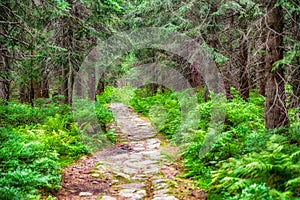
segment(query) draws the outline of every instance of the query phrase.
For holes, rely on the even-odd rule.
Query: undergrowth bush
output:
[[[229,197],[225,199],[232,200],[269,200],[273,200],[273,198],[269,193],[270,188],[264,183],[257,184],[255,183],[251,185],[242,190],[242,193],[238,194],[233,197]]]
[[[102,131],[103,132],[107,131],[106,130],[106,124],[107,124],[113,120],[113,116],[111,112],[108,108],[106,102],[106,101],[110,101],[103,96],[105,95],[98,95],[97,97],[97,101],[93,102],[92,102],[87,99],[83,99],[73,102],[73,107],[74,111],[73,112],[74,120],[78,123],[80,127],[89,125],[91,129],[96,129],[92,131],[90,130],[88,131],[90,132],[97,133]],[[99,130],[99,128],[101,129],[103,130]]]
[[[170,137],[176,133],[177,133],[178,129],[180,125],[181,115],[180,105],[178,100],[176,94],[169,91],[165,91],[164,93],[160,92],[159,92],[154,95],[153,96],[148,94],[147,88],[143,88],[145,89],[137,89],[134,94],[132,98],[129,102],[130,104],[137,112],[142,113],[147,117],[151,117],[149,115],[150,109],[154,106],[159,106],[161,109],[166,111],[165,118],[165,122],[161,125],[160,130],[163,133]]]
[[[291,124],[288,131],[265,131],[264,116],[264,98],[255,91],[251,91],[251,95],[247,103],[237,95],[239,94],[233,90],[233,99],[227,102],[226,107],[226,117],[222,134],[218,136],[217,141],[210,152],[200,159],[199,154],[211,119],[212,101],[205,102],[200,98],[204,96],[202,93],[197,95],[198,105],[195,109],[200,115],[197,129],[191,128],[183,139],[183,143],[184,150],[182,154],[187,172],[184,177],[191,177],[199,182],[199,186],[208,190],[209,194],[209,199],[240,199],[244,200],[257,199],[269,200],[276,199],[295,199],[300,196],[300,165],[299,158],[300,152],[299,148],[300,144],[299,129],[300,125],[299,114],[299,108],[291,109],[289,113]],[[178,128],[180,124],[180,107],[176,94],[169,91],[153,94],[144,89],[140,89],[135,92],[129,104],[137,111],[144,114],[149,117],[149,112],[152,106],[157,104],[163,107],[167,115],[167,119],[164,123],[164,128],[160,131],[176,140]]]
[[[0,105],[0,112],[1,116],[0,121],[0,157],[0,199],[6,200],[17,199],[39,199],[48,195],[48,199],[52,199],[52,195],[58,190],[61,180],[60,175],[62,167],[67,165],[84,155],[89,154],[91,151],[107,145],[107,142],[115,142],[116,138],[113,130],[101,132],[97,132],[92,136],[87,134],[86,130],[78,128],[78,123],[74,122],[73,116],[70,114],[68,106],[55,104],[43,105],[39,108],[10,103]],[[97,104],[96,110],[93,114],[96,120],[102,125],[112,120],[112,114],[105,105]],[[81,110],[78,114],[84,120],[91,115],[87,110]],[[86,141],[92,143],[87,146]],[[98,147],[94,142],[97,141]]]
[[[266,183],[271,189],[270,194],[277,199],[297,197],[300,195],[300,151],[295,145],[289,146],[287,137],[276,134],[274,134],[267,143],[265,150],[261,149],[261,153],[254,152],[246,154],[239,158],[229,158],[226,162],[222,163],[221,167],[215,171],[211,172],[213,177],[212,182],[211,192],[216,193],[222,193],[224,192],[236,195],[252,184]]]
[[[51,151],[48,146],[48,144],[43,141],[37,140],[33,140],[32,137],[18,133],[12,129],[4,128],[0,128],[0,134],[1,140],[0,147],[0,161],[1,159],[0,171],[1,175],[0,180],[0,199],[6,200],[17,199],[37,199],[41,190],[48,193],[52,193],[58,189],[60,182],[60,171],[59,154],[55,151]]]
[[[258,146],[253,145],[253,141],[259,140],[259,144],[264,145],[266,140],[256,133],[264,130],[263,115],[263,109],[255,104],[246,102],[239,98],[236,98],[226,104],[226,116],[224,130],[218,138],[211,151],[200,159],[199,155],[210,121],[210,116],[212,103],[211,101],[199,104],[200,120],[198,130],[193,132],[194,136],[193,135],[194,140],[185,145],[186,147],[183,153],[184,162],[188,172],[186,174],[187,177],[192,177],[199,181],[200,186],[208,189],[211,178],[210,171],[215,169],[229,158],[232,157],[237,157],[242,154],[255,150]]]
[[[0,126],[9,126],[16,127],[24,125],[34,125],[38,123],[43,123],[45,119],[50,116],[55,116],[55,114],[64,114],[69,112],[69,108],[67,105],[61,104],[46,104],[40,107],[32,107],[26,104],[20,104],[12,103],[8,102],[7,105],[3,104],[0,104]]]

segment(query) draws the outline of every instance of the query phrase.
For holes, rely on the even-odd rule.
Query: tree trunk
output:
[[[212,18],[208,28],[207,42],[209,47],[213,49],[217,49],[218,39],[216,34],[218,30],[217,29],[217,22],[216,16],[212,16]],[[211,7],[210,14],[213,13],[215,13],[218,9],[218,2],[214,1],[213,0]],[[205,89],[204,100],[205,102],[209,101],[209,96],[210,92],[207,85],[206,85]]]
[[[42,96],[40,97],[45,98],[49,98],[49,85],[48,80],[43,80],[42,83],[41,87],[42,85]]]
[[[74,78],[74,71],[71,64],[70,65],[69,71],[68,86],[68,102],[70,106],[72,103],[73,98],[73,94]]]
[[[106,74],[103,74],[103,75],[99,80],[98,83],[96,93],[96,95],[98,95],[104,92],[105,88],[105,77],[104,76]]]
[[[296,56],[296,58],[295,65],[291,67],[291,80],[290,82],[292,87],[293,93],[291,100],[291,107],[298,107],[300,104],[300,68],[299,70],[300,64],[300,56]],[[294,27],[293,33],[297,42],[300,42],[300,14],[299,16],[296,12],[294,15],[293,27]]]
[[[263,53],[260,55],[259,62],[260,60],[258,72],[259,82],[259,91],[260,95],[265,96],[266,94],[266,77],[265,60],[265,53]],[[264,43],[263,41],[262,43]]]
[[[266,108],[265,112],[266,128],[269,129],[277,128],[279,127],[288,125],[288,112],[286,106],[286,95],[284,86],[285,82],[284,77],[284,69],[280,66],[275,69],[273,68],[273,64],[277,61],[283,58],[283,38],[282,34],[283,30],[283,14],[281,8],[275,6],[278,0],[271,0],[269,3],[267,8],[268,10],[267,20],[268,34],[266,46]]]
[[[49,73],[47,72],[47,68],[46,70],[43,74],[43,79],[41,83],[41,97],[44,98],[49,98],[49,84],[48,77]]]
[[[7,101],[9,100],[9,90],[10,86],[9,75],[9,67],[7,58],[8,54],[8,52],[5,46],[5,44],[1,44],[0,49],[1,47],[0,60],[0,99]]]
[[[239,92],[241,97],[246,101],[248,101],[249,95],[249,81],[247,68],[248,52],[248,46],[247,37],[246,39],[244,35],[243,42],[242,40],[240,44],[239,61],[240,74],[239,85]]]
[[[233,98],[232,97],[230,90],[230,88],[231,72],[230,74],[231,70],[231,62],[228,62],[224,64],[224,69],[223,67],[222,72],[224,80],[224,84],[226,97],[228,100]]]
[[[65,66],[62,66],[61,73],[62,71],[62,75],[61,90],[62,94],[64,97],[64,102],[66,105],[69,101],[68,96],[69,98],[68,91],[68,68],[67,70]]]
[[[34,90],[34,98],[40,98],[42,97],[41,82],[39,79],[40,78],[35,78],[33,82]]]
[[[89,68],[89,72],[88,77],[89,75],[88,86],[88,96],[91,101],[94,101],[95,100],[96,88],[96,78],[95,69],[96,68],[93,67]]]
[[[30,81],[30,83],[28,87],[28,98],[29,96],[28,102],[32,105],[30,106],[34,107],[34,101],[33,101],[35,96],[34,95],[34,86],[33,79],[31,76]]]

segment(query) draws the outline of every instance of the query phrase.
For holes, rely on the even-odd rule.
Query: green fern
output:
[[[236,194],[242,192],[244,188],[245,188],[251,184],[256,183],[264,182],[273,189],[277,191],[272,193],[274,197],[279,198],[280,195],[289,196],[299,196],[300,172],[299,151],[291,153],[289,151],[289,147],[286,143],[286,138],[278,135],[273,135],[267,145],[267,149],[258,153],[255,152],[244,155],[240,159],[234,158],[229,159],[217,170],[212,172],[211,191],[216,193],[227,192],[230,194]]]

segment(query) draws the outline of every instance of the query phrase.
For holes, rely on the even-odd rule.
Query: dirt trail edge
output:
[[[176,157],[177,148],[163,144],[163,139],[157,138],[157,133],[148,120],[138,116],[132,109],[121,103],[114,103],[110,105],[110,110],[114,113],[117,124],[112,125],[117,131],[119,141],[115,146],[101,150],[90,157],[80,159],[78,164],[75,164],[65,170],[63,177],[62,190],[57,194],[57,199],[62,200],[66,200],[87,199],[92,200],[96,199],[103,200],[132,200],[149,199],[158,200],[205,199],[205,193],[199,189],[195,188],[193,182],[189,180],[175,178],[179,171],[179,167],[174,161],[174,156]]]

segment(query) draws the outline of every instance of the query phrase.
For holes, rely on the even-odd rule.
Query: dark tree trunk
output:
[[[26,100],[26,96],[25,89],[23,84],[20,84],[19,87],[19,93],[20,103],[24,103]]]
[[[62,94],[64,97],[64,102],[66,105],[69,101],[68,96],[69,98],[68,91],[68,69],[64,66],[62,66],[61,73],[62,71],[61,90]]]
[[[10,87],[9,72],[9,68],[7,56],[8,56],[8,52],[5,46],[5,44],[1,44],[0,48],[1,53],[0,54],[0,99],[7,101],[9,100],[9,91]],[[1,32],[1,28],[0,30]]]
[[[49,83],[48,79],[49,71],[46,69],[43,74],[43,76],[42,74],[43,79],[41,83],[41,97],[44,98],[49,98]]]
[[[266,61],[266,56],[265,52],[266,50],[266,46],[263,44],[266,44],[266,31],[264,26],[261,34],[259,42],[258,40],[258,45],[261,46],[261,45],[264,46],[260,49],[261,53],[259,55],[259,61],[257,73],[258,79],[258,83],[259,93],[260,95],[265,96],[266,94]],[[265,18],[262,19],[265,21]]]
[[[81,76],[78,72],[76,75],[76,82],[74,84],[75,96],[78,97],[83,97],[82,84],[83,84],[82,81]]]
[[[247,18],[246,20],[242,18],[239,21],[239,25],[242,31],[242,36],[239,47],[238,65],[239,71],[239,76],[240,74],[239,81],[239,91],[240,97],[246,101],[248,101],[249,95],[250,94],[249,89],[249,75],[247,67],[248,63],[248,39],[246,34],[247,32]]]
[[[68,102],[71,106],[73,98],[73,94],[74,78],[74,73],[71,63],[70,64],[69,72],[68,85]]]
[[[240,44],[239,61],[240,74],[239,85],[239,92],[241,97],[246,101],[248,101],[249,95],[249,81],[247,68],[248,52],[248,43],[246,38],[244,36],[243,42],[242,40]]]
[[[89,75],[88,73],[89,78],[88,83],[88,95],[89,99],[93,101],[95,100],[96,88],[96,80],[95,67],[94,69],[93,67],[89,69]]]
[[[62,29],[59,34],[61,34],[57,41],[59,45],[68,50],[61,58],[62,61],[61,66],[61,92],[64,97],[64,101],[62,101],[66,104],[70,104],[72,100],[70,94],[72,93],[71,84],[73,84],[73,82],[70,78],[73,76],[72,71],[73,66],[72,57],[74,49],[73,48],[73,42],[74,38],[73,31],[72,22],[66,17],[64,17],[60,19],[61,25],[60,23],[60,28],[63,28]],[[73,4],[70,0],[70,4]]]
[[[34,90],[34,98],[38,99],[36,98],[40,98],[42,97],[41,82],[38,78],[35,78],[34,82],[33,80],[33,84],[34,88],[33,86]]]
[[[28,99],[30,104],[31,104],[32,107],[34,107],[34,101],[33,101],[35,96],[34,95],[34,86],[33,79],[31,76],[30,83],[28,90],[29,91],[28,94],[29,99]]]
[[[217,48],[218,40],[217,36],[216,34],[218,30],[217,29],[217,21],[216,16],[212,16],[211,23],[209,25],[208,32],[209,32],[207,36],[207,42],[209,47],[215,49]],[[218,2],[214,1],[213,1],[211,6],[212,6],[210,11],[211,13],[215,13],[218,9]],[[210,92],[207,85],[206,85],[205,89],[204,100],[205,102],[209,101],[209,94]]]
[[[231,99],[232,98],[230,90],[230,84],[231,76],[230,71],[231,71],[230,67],[231,63],[227,62],[229,63],[225,63],[225,65],[222,71],[222,72],[224,79],[224,84],[226,96],[227,99]]]
[[[259,70],[258,68],[259,84],[259,93],[263,96],[267,95],[266,94],[266,78],[265,61],[265,54],[262,54],[260,57]]]
[[[291,107],[296,107],[300,106],[300,65],[300,56],[296,56],[295,65],[296,66],[291,67],[291,80],[290,82],[292,87],[293,93],[291,101]],[[293,32],[296,40],[298,42],[300,42],[300,14],[299,16],[296,12],[294,15],[294,26],[293,26],[294,28]]]
[[[41,89],[42,87],[41,93],[42,91],[41,96],[43,98],[49,98],[49,83],[47,79],[44,79],[41,84]]]
[[[285,82],[284,77],[284,69],[281,67],[273,68],[273,64],[277,61],[283,58],[283,38],[282,34],[283,30],[283,14],[281,8],[275,6],[278,0],[271,0],[267,8],[268,10],[267,20],[268,34],[266,45],[266,108],[265,112],[266,128],[269,129],[277,128],[279,127],[288,125],[288,112],[286,106],[286,95],[284,86]]]
[[[105,79],[103,74],[103,77],[100,78],[97,86],[96,94],[98,95],[104,92],[105,88]]]
[[[2,42],[4,38],[1,38],[2,40],[0,44],[0,99],[7,101],[9,100],[10,84],[10,78],[9,74],[10,72],[8,59],[9,53],[6,45],[5,42]],[[0,21],[7,21],[10,17],[8,14],[9,12],[7,8],[9,8],[8,2],[3,1],[5,2],[0,3],[3,4],[0,8]],[[2,37],[2,34],[7,34],[8,29],[8,25],[6,24],[1,24],[0,27],[0,34]]]

